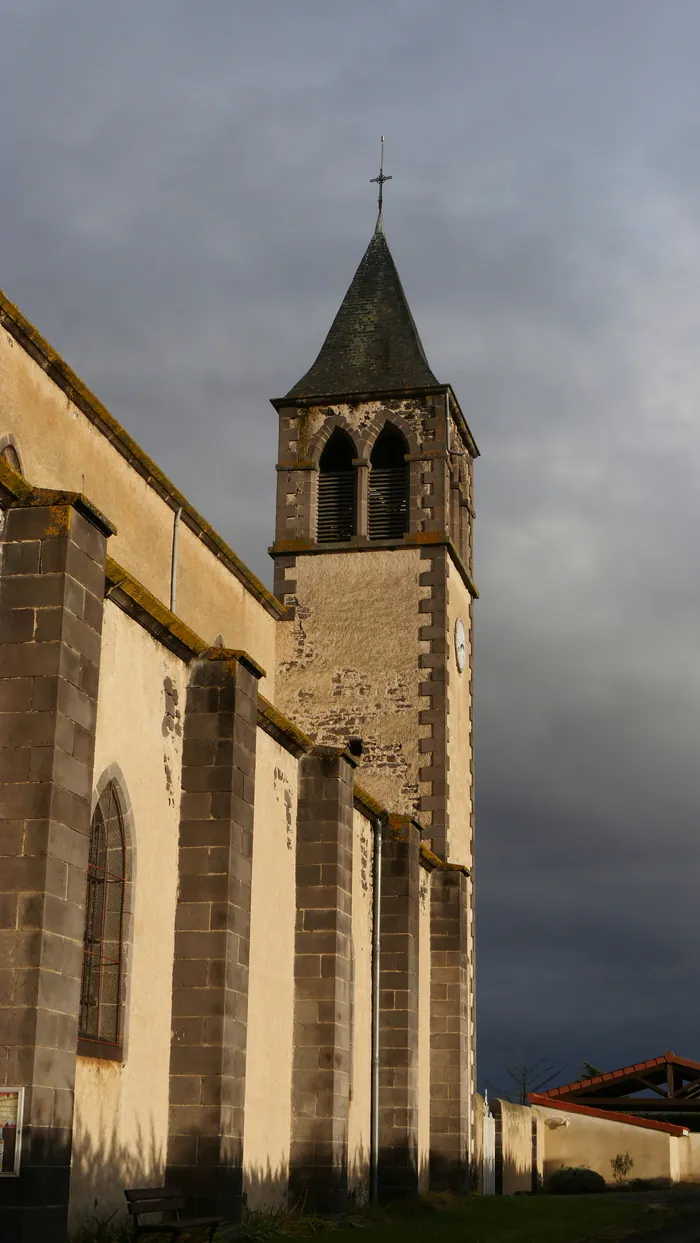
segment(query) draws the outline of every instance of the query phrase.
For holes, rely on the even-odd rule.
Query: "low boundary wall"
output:
[[[628,1154],[634,1163],[630,1171],[630,1178],[663,1179],[670,1184],[682,1181],[700,1181],[700,1135],[691,1136],[685,1128],[671,1124],[553,1100],[533,1094],[530,1099],[534,1109],[541,1116],[544,1135],[544,1181],[561,1166],[587,1166],[602,1175],[608,1184],[614,1185],[611,1161],[619,1154]]]

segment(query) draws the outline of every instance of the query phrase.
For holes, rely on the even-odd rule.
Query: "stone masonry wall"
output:
[[[55,493],[43,504],[37,497],[5,513],[0,596],[0,1085],[25,1086],[24,1129],[20,1178],[0,1178],[0,1214],[3,1243],[23,1243],[63,1237],[67,1217],[88,849],[93,775],[94,736],[101,646],[105,551],[109,525],[78,498]]]
[[[178,902],[176,916],[170,1092],[170,1128],[166,1179],[184,1190],[198,1213],[216,1214],[235,1221],[241,1213],[251,888],[258,668],[241,654],[212,648],[194,663],[187,695],[184,725]]]

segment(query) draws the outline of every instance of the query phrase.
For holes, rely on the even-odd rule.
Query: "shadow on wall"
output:
[[[99,1137],[78,1126],[74,1132],[70,1188],[69,1233],[74,1234],[84,1225],[108,1222],[113,1226],[126,1216],[125,1188],[163,1185],[165,1169],[165,1156],[162,1145],[157,1142],[153,1128],[148,1136],[138,1124],[135,1136],[129,1146],[120,1141],[115,1130],[109,1135],[106,1128],[101,1128]]]
[[[361,1147],[356,1149],[348,1168],[348,1193],[351,1203],[359,1206],[368,1202],[370,1193],[370,1153]]]
[[[151,1126],[150,1135],[138,1128],[133,1142],[128,1145],[120,1141],[115,1130],[110,1133],[103,1127],[98,1137],[78,1127],[74,1134],[70,1189],[69,1234],[76,1235],[83,1226],[93,1228],[97,1225],[109,1223],[110,1230],[127,1216],[124,1188],[162,1185],[165,1180],[165,1154]],[[279,1161],[274,1168],[269,1160],[265,1166],[256,1164],[244,1168],[245,1206],[252,1211],[275,1212],[289,1207],[308,1208],[315,1204],[319,1189],[325,1201],[328,1190],[343,1191],[347,1167],[305,1169],[306,1178],[302,1184],[290,1189],[288,1163]],[[369,1198],[369,1163],[367,1154],[360,1149],[347,1169],[348,1200],[360,1204]]]
[[[245,1207],[251,1211],[274,1212],[288,1207],[288,1190],[289,1170],[287,1162],[279,1162],[274,1170],[268,1158],[264,1168],[261,1164],[245,1165],[243,1183]]]
[[[299,1142],[294,1146],[289,1175],[289,1203],[308,1211],[322,1214],[346,1211],[348,1200],[348,1176],[347,1153],[339,1163],[335,1158],[339,1145],[322,1142]]]
[[[497,1099],[490,1103],[495,1120],[495,1195],[508,1195],[533,1191],[533,1171],[537,1172],[537,1156],[533,1146],[535,1142],[532,1123],[533,1113],[532,1108]]]
[[[295,1186],[290,1189],[288,1161],[279,1161],[274,1169],[269,1159],[264,1166],[258,1163],[248,1165],[244,1164],[243,1186],[245,1207],[250,1211],[273,1212],[290,1208],[308,1209],[315,1197],[316,1188],[312,1188],[313,1170],[306,1169],[307,1181],[298,1180]],[[364,1148],[359,1148],[347,1168],[347,1196],[350,1203],[363,1204],[369,1200],[370,1185],[369,1156]],[[336,1168],[337,1179],[321,1167],[318,1172],[323,1182],[323,1190],[326,1191],[328,1181],[333,1185],[341,1184],[345,1176],[345,1165]]]

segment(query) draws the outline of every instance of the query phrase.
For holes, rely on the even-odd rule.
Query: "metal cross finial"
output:
[[[381,141],[380,171],[378,177],[369,180],[371,184],[379,184],[378,202],[379,218],[381,219],[383,203],[383,186],[385,182],[392,179],[391,175],[385,175],[383,171],[384,159],[384,137],[382,134]]]

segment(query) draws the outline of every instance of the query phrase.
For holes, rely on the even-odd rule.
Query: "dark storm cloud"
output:
[[[584,1058],[612,1066],[672,1049],[700,1057],[696,969],[700,710],[700,582],[698,571],[700,332],[700,177],[698,170],[700,13],[694,0],[501,1],[369,0],[330,5],[324,0],[123,4],[1,0],[0,78],[7,94],[0,148],[1,285],[256,570],[269,578],[264,551],[272,530],[276,422],[266,400],[285,391],[311,363],[371,233],[378,133],[388,135],[387,231],[434,371],[454,384],[483,455],[477,467],[476,645],[480,1046],[483,1074],[497,1080],[500,1049],[524,1034],[573,1075]]]

